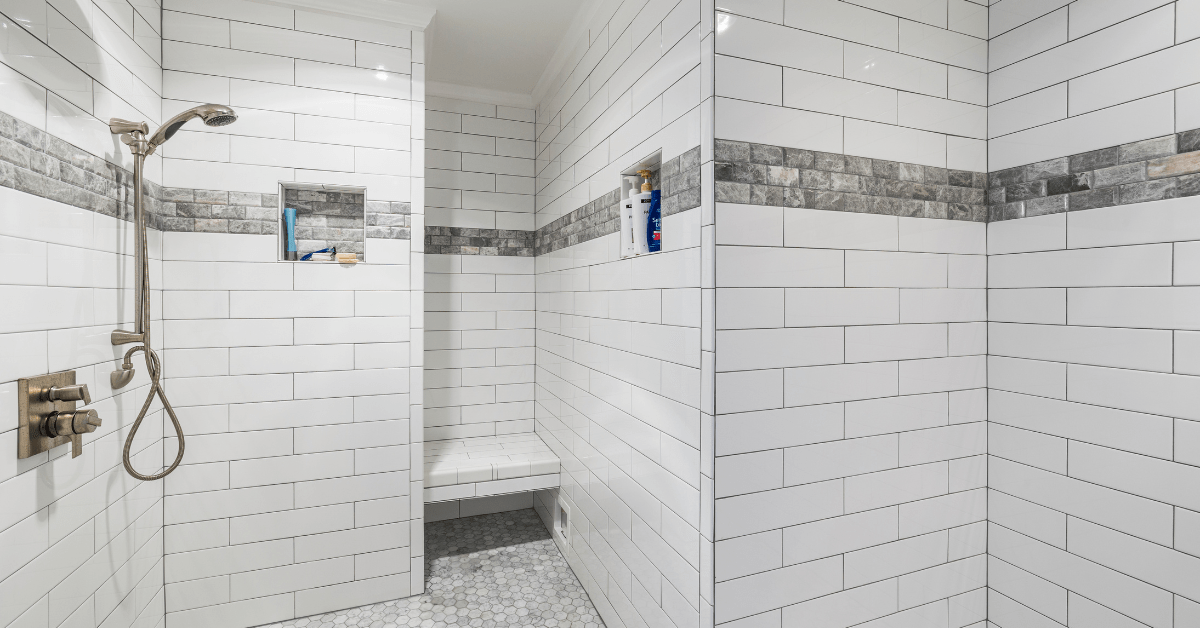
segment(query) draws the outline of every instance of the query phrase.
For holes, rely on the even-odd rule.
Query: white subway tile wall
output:
[[[133,290],[117,287],[133,285],[133,231],[127,222],[0,186],[0,235],[10,270],[0,290],[10,302],[30,304],[31,315],[20,315],[14,307],[0,319],[0,344],[4,356],[0,376],[0,504],[0,626],[92,625],[113,624],[151,628],[162,624],[164,615],[164,516],[163,483],[141,483],[127,474],[121,463],[123,446],[150,385],[141,361],[134,379],[124,390],[111,390],[108,374],[116,368],[125,349],[108,343],[110,330],[133,323]],[[87,384],[103,426],[84,438],[83,456],[72,459],[68,445],[22,460],[17,459],[17,379],[66,369],[76,369],[78,382]],[[134,466],[147,473],[164,464],[162,406],[154,407],[139,431],[131,451]],[[158,278],[152,292],[152,338],[156,349],[162,351],[160,236],[150,233],[151,270]],[[64,259],[87,259],[88,264],[59,264]]]
[[[239,114],[239,123],[224,127],[186,126],[164,149],[164,186],[276,194],[278,181],[367,186],[368,200],[419,201],[424,174],[420,156],[424,153],[423,88],[423,33],[385,24],[342,19],[240,0],[216,3],[193,0],[173,0],[163,5],[163,109],[168,116],[202,101],[231,105]]]
[[[541,227],[619,187],[619,173],[660,149],[664,163],[701,143],[701,102],[711,91],[711,75],[708,86],[703,85],[700,66],[705,12],[711,22],[711,7],[698,0],[626,0],[600,8],[558,69],[548,75],[535,93],[537,117],[535,227]]]
[[[537,505],[545,517],[552,518],[557,498],[571,507],[572,537],[565,554],[608,625],[696,625],[710,608],[701,596],[701,578],[710,561],[700,559],[707,543],[701,536],[702,486],[711,485],[700,473],[704,421],[701,415],[700,247],[675,249],[646,258],[619,260],[616,233],[538,257],[537,431],[562,461],[560,491],[539,494]],[[700,207],[665,218],[663,232],[700,231]]]
[[[987,170],[987,8],[964,1],[923,1],[760,0],[717,3],[715,93],[717,97],[716,138],[814,150],[962,170]]]
[[[535,154],[533,110],[430,96],[426,103],[426,131],[425,160],[427,225],[451,227],[533,231],[534,227]]]
[[[963,626],[986,619],[986,330],[986,225],[980,223],[783,208],[782,232],[772,240],[765,231],[741,228],[746,206],[718,203],[716,263],[716,610],[716,624],[773,626],[848,625],[876,620],[885,625],[944,626],[950,614]],[[952,267],[978,269],[952,273]]]
[[[989,7],[990,27],[988,89],[988,170],[994,171],[1193,129],[1200,125],[1200,101],[1192,97],[1200,72],[1190,60],[1200,54],[1200,14],[1194,0],[1142,0],[1123,2],[1088,0],[1037,2],[1026,0],[1000,0]]]
[[[1186,626],[1194,621],[1195,591],[1187,579],[1198,566],[1194,533],[1200,504],[1183,490],[1195,473],[1194,370],[1189,278],[1195,276],[1196,196],[997,223],[989,226],[989,468],[989,620],[999,625],[1100,625],[1134,621],[1153,626]]]
[[[186,464],[166,480],[166,606],[169,626],[251,626],[416,594],[423,590],[422,461],[424,281],[423,240],[368,240],[365,265],[277,263],[278,237],[169,232],[163,269],[169,390],[189,419]],[[239,0],[222,3],[175,0],[164,5],[164,108],[173,111],[200,101],[230,104],[241,116],[237,124],[219,128],[185,127],[165,149],[166,186],[274,193],[280,180],[366,186],[368,200],[411,202],[413,233],[423,232],[424,165],[423,34],[389,24],[347,20]],[[386,569],[355,570],[355,563],[387,555]]]
[[[161,121],[163,81],[161,67],[161,14],[157,4],[127,1],[58,3],[42,0],[28,0],[0,5],[0,28],[5,33],[6,45],[0,55],[0,110],[120,166],[132,170],[132,157],[122,145],[113,145],[107,126],[109,117],[145,120],[153,126]],[[151,156],[147,161],[147,178],[161,181],[162,157]]]
[[[533,257],[426,254],[425,370],[425,439],[429,441],[534,431],[535,282]]]
[[[534,504],[549,527],[561,501],[570,511],[570,541],[555,537],[608,628],[711,626],[712,612],[711,473],[711,417],[703,419],[701,325],[702,247],[702,216],[712,215],[710,203],[663,219],[663,252],[634,259],[619,259],[618,234],[610,234],[536,257],[536,431],[561,460],[561,489],[538,492]],[[627,0],[600,4],[560,67],[553,68],[536,91],[537,179],[535,227],[540,227],[620,187],[619,173],[660,149],[664,163],[699,145],[709,171],[701,176],[711,203],[711,133],[703,135],[703,118],[711,119],[712,6],[698,0]]]
[[[426,287],[425,338],[425,440],[438,440],[534,431],[534,339],[535,316],[534,257],[502,256],[486,248],[470,247],[481,255],[444,254],[446,250],[460,251],[458,245],[434,246],[425,256]],[[453,231],[492,245],[505,238],[502,231],[532,231],[534,222],[534,110],[430,96],[426,104],[427,143],[425,151],[427,226],[457,228]]]
[[[715,625],[770,628],[809,626],[983,626],[988,616],[986,537],[987,370],[986,226],[982,223],[717,203],[715,241]],[[720,3],[717,18],[715,134],[719,138],[978,172],[987,171],[987,8],[966,2],[781,1]],[[782,101],[762,98],[780,78],[764,69],[782,67]]]
[[[404,597],[421,590],[421,444],[419,390],[422,330],[413,316],[419,264],[409,264],[409,240],[386,240],[383,245],[403,248],[389,256],[402,262],[320,267],[276,261],[277,236],[169,232],[163,235],[163,310],[168,312],[164,334],[166,351],[167,389],[183,420],[187,437],[184,464],[165,480],[165,566],[167,621],[172,626],[250,626],[344,608],[348,604]],[[377,552],[389,552],[386,570],[355,571],[355,562],[372,558]],[[166,456],[174,456],[176,438],[165,438]]]
[[[5,268],[0,291],[11,305],[0,320],[0,500],[0,626],[162,626],[164,618],[164,505],[162,483],[141,483],[128,476],[121,463],[123,444],[150,385],[143,367],[126,389],[112,391],[108,376],[124,352],[107,342],[110,330],[133,322],[133,234],[129,222],[12,189],[12,166],[8,163],[5,187],[0,187],[0,248]],[[154,3],[121,0],[68,2],[25,1],[0,3],[0,111],[121,167],[132,170],[132,156],[108,133],[107,120],[114,116],[156,124],[161,121],[160,10]],[[82,457],[71,458],[68,445],[22,460],[17,460],[17,378],[74,368],[79,382],[87,384],[103,425],[85,439]],[[139,431],[132,449],[134,465],[144,471],[160,468],[163,459],[162,412],[156,406]],[[160,238],[156,232],[149,241],[152,273],[156,273],[152,294],[152,336],[155,348],[162,351]],[[162,158],[152,155],[145,166],[148,180],[162,182]],[[4,138],[6,161],[18,162],[23,148]],[[18,131],[6,116],[6,138]],[[26,143],[41,139],[22,132]]]

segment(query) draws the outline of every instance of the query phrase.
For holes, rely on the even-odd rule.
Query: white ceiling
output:
[[[589,0],[403,0],[407,3],[436,9],[426,77],[431,83],[430,92],[436,94],[469,96],[472,91],[511,94],[528,99],[576,15]],[[447,85],[468,88],[464,90],[445,89]]]

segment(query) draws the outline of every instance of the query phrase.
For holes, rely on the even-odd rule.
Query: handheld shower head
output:
[[[214,104],[205,104],[185,111],[175,116],[160,127],[149,140],[150,152],[171,138],[185,123],[194,118],[201,118],[205,125],[215,127],[224,126],[232,123],[237,120],[237,115],[230,107]]]
[[[237,115],[231,110],[227,112],[223,112],[213,113],[207,116],[201,117],[204,124],[211,127],[216,127],[225,126],[231,124],[237,120]]]

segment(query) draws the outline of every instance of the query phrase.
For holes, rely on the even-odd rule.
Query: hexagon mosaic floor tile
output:
[[[519,626],[555,628],[604,628],[604,624],[537,514],[530,509],[429,523],[426,527],[426,592],[421,595],[272,624],[261,628],[340,628],[347,627],[378,628],[505,628]]]

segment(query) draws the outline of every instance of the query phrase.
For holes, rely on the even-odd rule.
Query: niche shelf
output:
[[[653,173],[650,178],[654,190],[660,190],[660,203],[661,201],[661,188],[662,150],[658,149],[620,172],[620,207],[622,212],[626,212],[626,204],[630,197],[640,193],[641,186],[644,180],[637,172],[644,170],[649,170]],[[622,227],[618,241],[618,252],[621,258],[626,258],[657,254],[662,251],[644,252],[636,252],[636,246],[631,245],[634,235],[632,229],[640,228],[639,221],[635,217],[629,229],[625,229],[625,220],[622,220]],[[660,243],[667,237],[663,231]],[[626,246],[627,237],[630,241],[630,246]]]
[[[284,216],[285,208],[296,208],[296,237],[298,258],[308,253],[330,247],[335,247],[338,253],[354,253],[360,262],[365,261],[367,188],[363,187],[280,181],[279,186],[279,203],[278,212],[279,236],[277,249],[280,261],[300,261],[286,259],[287,231]],[[337,263],[332,260],[310,260],[302,263]]]

